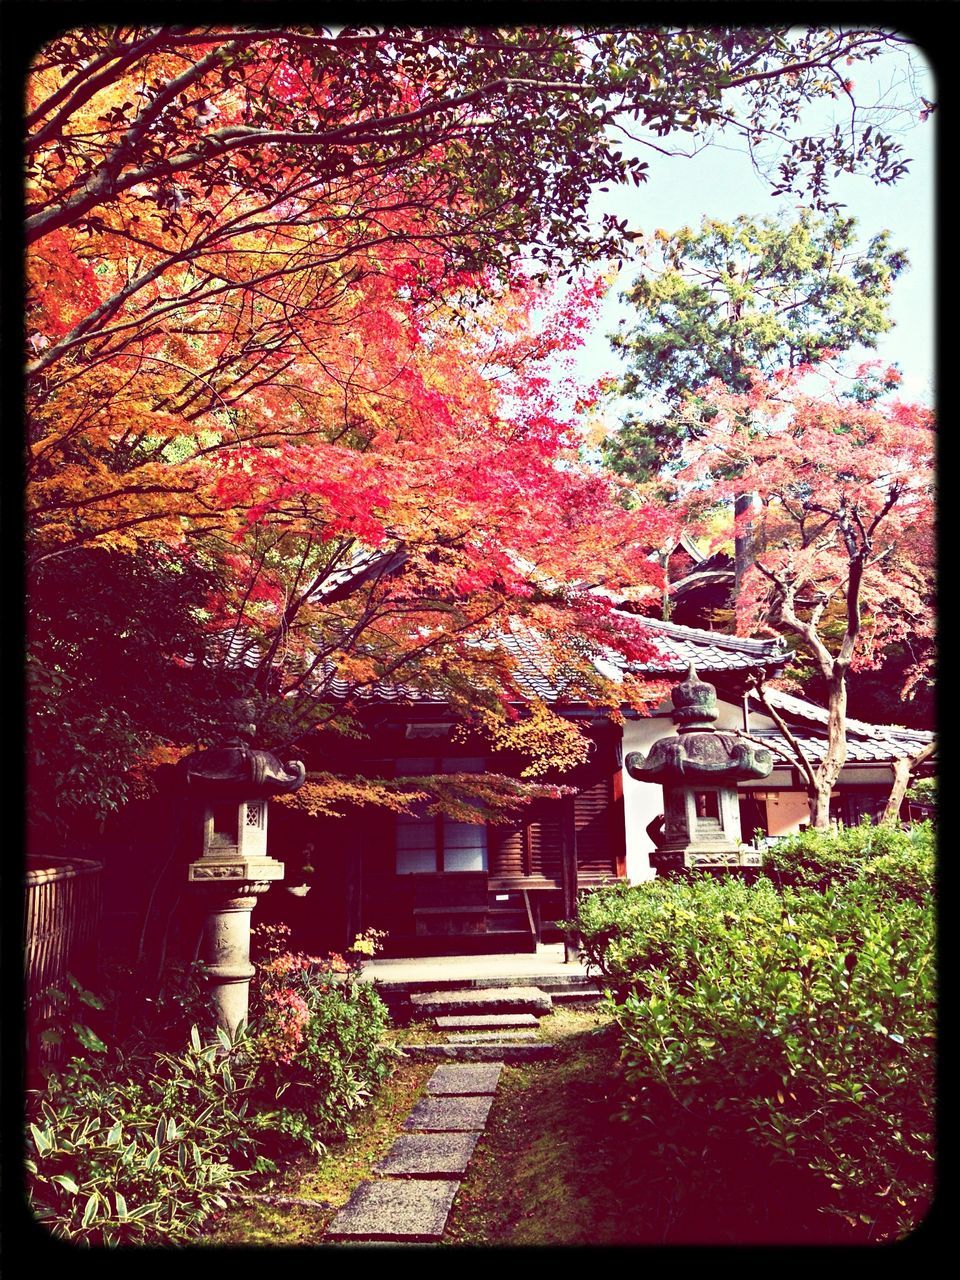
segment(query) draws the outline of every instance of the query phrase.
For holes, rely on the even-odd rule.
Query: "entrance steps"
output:
[[[543,1059],[552,1055],[553,1045],[542,1033],[542,1020],[551,1017],[557,996],[596,1001],[599,994],[596,985],[582,975],[567,975],[550,991],[538,986],[504,984],[492,985],[489,979],[476,979],[478,985],[453,987],[406,993],[406,1010],[412,1022],[437,1033],[436,1038],[425,1042],[410,1041],[401,1047],[405,1055],[417,1058],[474,1062],[491,1061],[518,1062]]]
[[[421,993],[414,993],[409,996],[409,1003],[414,1016],[419,1017],[477,1013],[490,1014],[516,1014],[529,1013],[539,1017],[551,1012],[553,1003],[551,995],[539,988],[527,986],[437,990]]]
[[[510,975],[426,980],[394,980],[376,977],[377,991],[397,1021],[403,1022],[412,1017],[426,1016],[424,1010],[413,1003],[416,997],[427,995],[461,996],[465,993],[501,992],[500,996],[492,996],[493,1004],[468,1003],[464,1009],[465,1013],[474,1014],[506,1012],[540,1014],[536,1009],[518,1008],[503,1005],[503,991],[534,988],[549,999],[544,1012],[561,1003],[595,1003],[602,992],[593,979],[581,972],[543,976]],[[449,1005],[437,1009],[437,1014],[454,1015],[458,1010]]]

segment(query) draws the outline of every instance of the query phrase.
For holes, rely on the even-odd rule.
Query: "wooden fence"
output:
[[[83,983],[95,979],[102,909],[101,863],[93,860],[58,856],[28,858],[25,893],[25,982],[30,1022],[35,1024],[50,1015],[53,1005],[41,995],[49,987],[63,988],[68,974],[73,974]]]

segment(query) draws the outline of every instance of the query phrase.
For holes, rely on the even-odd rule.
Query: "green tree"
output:
[[[622,297],[636,308],[636,321],[611,338],[613,345],[629,362],[616,391],[635,402],[607,447],[607,460],[619,473],[642,482],[676,459],[689,429],[677,419],[675,410],[709,380],[718,379],[733,392],[749,390],[751,367],[767,374],[776,369],[815,362],[858,346],[873,348],[879,335],[892,327],[887,308],[892,285],[908,263],[904,251],[891,249],[889,231],[879,232],[863,250],[857,246],[855,220],[836,213],[824,218],[805,211],[796,221],[739,217],[730,223],[704,218],[698,231],[685,226],[672,234],[660,229],[641,241],[642,273]]]
[[[48,560],[32,576],[27,640],[27,807],[33,849],[50,853],[69,836],[74,845],[94,836],[96,826],[146,788],[143,766],[165,762],[156,745],[164,739],[185,742],[202,737],[210,714],[209,693],[196,689],[196,673],[173,656],[203,649],[203,605],[218,583],[214,572],[158,543],[145,543],[137,553],[125,555],[93,547]]]

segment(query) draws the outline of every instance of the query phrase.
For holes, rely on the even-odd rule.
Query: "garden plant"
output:
[[[164,1047],[186,1008],[197,1011],[192,979],[168,990],[160,1016],[105,1041],[110,1002],[85,991],[76,983],[59,995],[60,1029],[47,1027],[48,1041],[60,1036],[65,1042],[65,1061],[48,1070],[44,1086],[28,1093],[27,1196],[34,1217],[58,1238],[89,1245],[180,1243],[190,1238],[258,1174],[275,1172],[278,1160],[299,1152],[323,1153],[324,1143],[348,1135],[352,1116],[368,1102],[391,1069],[394,1051],[384,1042],[386,1007],[369,985],[358,981],[359,961],[377,946],[373,936],[361,936],[347,956],[320,958],[290,953],[285,947],[286,927],[274,925],[266,934],[265,954],[254,990],[251,1021],[231,1037],[221,1028],[191,1026],[188,1042],[171,1051]]]
[[[922,1220],[933,1196],[935,1043],[933,835],[929,823],[906,831],[864,823],[852,829],[804,832],[778,844],[754,882],[702,873],[630,887],[621,884],[589,895],[581,904],[579,922],[584,953],[608,984],[608,1001],[620,1029],[622,1073],[629,1088],[620,1118],[646,1139],[655,1124],[665,1180],[709,1196],[718,1177],[733,1178],[759,1233],[782,1232],[791,1241],[886,1241],[904,1236]]]

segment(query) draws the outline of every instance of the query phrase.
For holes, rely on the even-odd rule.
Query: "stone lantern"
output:
[[[714,726],[718,713],[715,687],[699,679],[692,663],[685,680],[671,691],[677,735],[656,740],[645,757],[637,751],[626,755],[625,766],[631,778],[661,784],[664,792],[664,827],[658,848],[650,859],[659,873],[697,867],[734,867],[759,865],[759,855],[742,847],[737,782],[768,777],[773,767],[772,754]]]
[[[187,785],[202,809],[202,849],[200,857],[189,864],[188,879],[207,900],[201,957],[211,983],[219,1023],[232,1035],[247,1015],[250,979],[255,971],[250,962],[250,919],[257,895],[265,893],[272,881],[283,879],[284,865],[267,854],[267,815],[269,797],[295,791],[305,782],[305,766],[297,760],[282,764],[271,752],[251,747],[254,731],[252,703],[242,699],[228,704],[224,744],[197,752],[182,762]]]

